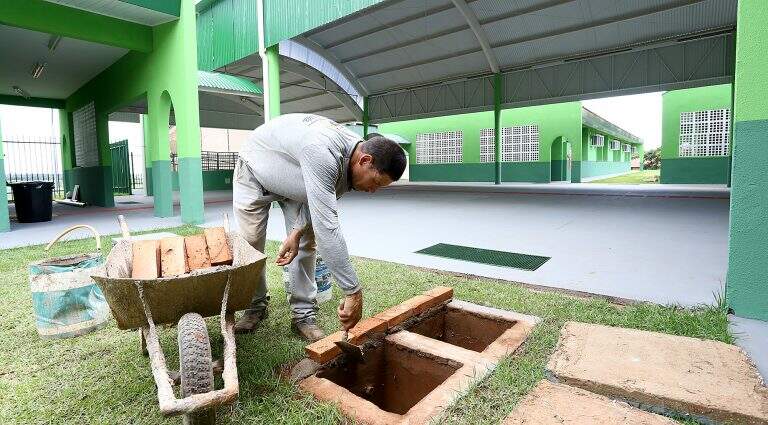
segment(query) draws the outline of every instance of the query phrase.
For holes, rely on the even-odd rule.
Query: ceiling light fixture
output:
[[[23,98],[28,99],[31,97],[28,92],[27,92],[18,86],[13,86],[12,88],[14,92],[18,94],[20,96],[25,97]]]
[[[36,79],[39,78],[43,71],[47,63],[43,62],[36,62],[33,66],[31,73],[32,77]]]
[[[56,48],[61,40],[62,37],[58,35],[52,35],[49,40],[48,43],[48,48],[49,52],[53,53]]]

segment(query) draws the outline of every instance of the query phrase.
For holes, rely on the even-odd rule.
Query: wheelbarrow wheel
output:
[[[178,322],[178,340],[180,365],[181,391],[182,397],[209,392],[214,389],[214,380],[210,342],[205,322],[202,316],[196,313],[186,313]],[[183,416],[183,424],[188,425],[211,425],[215,423],[215,409],[211,408],[204,411],[187,414]]]

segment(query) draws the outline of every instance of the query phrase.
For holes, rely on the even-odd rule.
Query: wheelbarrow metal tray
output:
[[[233,255],[233,264],[229,266],[220,266],[197,270],[177,277],[139,280],[130,278],[132,258],[131,242],[127,240],[120,240],[112,250],[107,258],[103,274],[93,276],[103,293],[120,329],[133,329],[149,325],[136,286],[137,281],[142,287],[154,324],[176,323],[185,313],[195,312],[205,317],[221,314],[223,294],[231,272],[231,284],[226,312],[231,313],[248,308],[252,297],[256,289],[257,279],[265,265],[266,255],[254,249],[242,237],[231,231],[227,236]]]

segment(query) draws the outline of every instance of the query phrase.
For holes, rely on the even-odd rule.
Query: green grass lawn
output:
[[[660,170],[643,170],[641,171],[635,171],[624,175],[591,181],[589,183],[625,184],[650,184],[659,183]]]
[[[147,358],[139,354],[137,333],[118,330],[112,321],[108,327],[88,335],[66,340],[40,340],[34,328],[26,264],[45,257],[41,246],[3,250],[0,268],[0,424],[139,424],[182,423],[178,418],[164,419],[158,411],[155,387]],[[452,286],[458,299],[539,316],[544,318],[518,352],[501,363],[495,372],[448,411],[439,423],[474,424],[495,424],[512,410],[516,402],[544,377],[546,362],[556,344],[561,326],[568,320],[614,325],[717,340],[730,343],[725,314],[718,308],[685,309],[643,304],[619,307],[601,299],[586,299],[546,292],[536,292],[511,283],[432,272],[402,265],[356,258],[354,262],[365,290],[364,318],[437,285]],[[289,331],[289,313],[279,268],[270,263],[267,271],[272,299],[270,317],[254,335],[237,336],[240,398],[236,405],[218,411],[219,424],[323,424],[346,423],[333,406],[317,402],[278,378],[279,366],[302,358],[304,343]],[[178,365],[175,328],[160,329],[161,342],[170,367],[175,370]],[[335,300],[321,305],[320,323],[327,333],[339,329],[334,310],[341,293],[334,287]],[[54,256],[93,250],[93,241],[70,241],[56,249]],[[208,320],[215,356],[220,355],[222,344],[217,317]],[[189,226],[169,230],[181,234],[198,233],[200,229]],[[267,249],[270,260],[274,259],[277,243],[270,243]],[[103,246],[110,247],[109,237],[103,237]]]

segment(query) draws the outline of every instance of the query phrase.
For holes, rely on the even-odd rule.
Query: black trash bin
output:
[[[52,220],[52,193],[54,185],[53,182],[41,181],[27,181],[23,182],[7,183],[12,189],[14,200],[16,213],[18,222],[23,223],[43,222]]]

